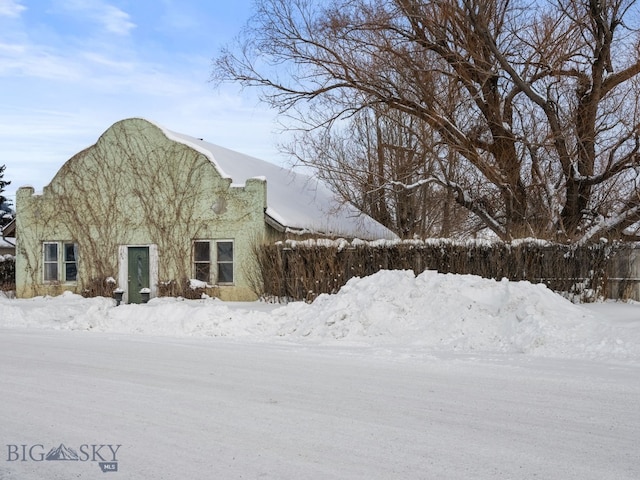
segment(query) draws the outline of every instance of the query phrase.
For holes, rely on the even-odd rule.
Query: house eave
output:
[[[281,233],[282,233],[286,232],[287,228],[287,227],[283,225],[268,214],[265,211],[264,215],[265,223],[273,228],[277,231]]]
[[[312,231],[308,229],[291,227],[285,225],[275,219],[267,213],[265,211],[264,215],[265,223],[273,228],[280,233],[296,235],[308,235],[310,234],[322,236],[329,236],[324,232],[316,231]]]
[[[0,233],[2,238],[11,237],[15,237],[16,221],[14,217],[9,223],[2,228],[0,229]]]

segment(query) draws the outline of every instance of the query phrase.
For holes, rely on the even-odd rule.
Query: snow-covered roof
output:
[[[15,248],[15,237],[0,237],[0,248],[8,249],[11,248]]]
[[[324,183],[310,176],[284,168],[263,160],[204,141],[200,139],[172,131],[157,125],[168,138],[191,147],[208,157],[224,178],[230,178],[233,185],[243,185],[249,178],[266,178],[267,188],[267,204],[266,215],[279,226],[291,231],[296,232],[368,239],[393,239],[397,237],[392,231],[351,205],[340,202]]]

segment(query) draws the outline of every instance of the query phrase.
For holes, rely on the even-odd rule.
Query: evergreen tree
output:
[[[12,182],[3,180],[4,174],[4,172],[6,167],[7,166],[4,165],[0,166],[0,205],[8,201],[8,199],[2,195],[2,192],[4,192],[6,186],[10,184]]]
[[[3,179],[6,166],[2,165],[0,168],[0,228],[11,220],[5,218],[5,214],[11,213],[11,209],[9,205],[9,200],[1,194],[5,191],[5,187],[11,183],[10,181],[6,181]]]

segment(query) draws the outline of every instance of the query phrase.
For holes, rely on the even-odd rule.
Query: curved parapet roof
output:
[[[267,208],[265,213],[281,227],[290,231],[365,239],[396,239],[396,235],[381,224],[349,204],[342,204],[325,184],[310,176],[287,169],[257,158],[213,144],[197,138],[169,130],[154,123],[169,139],[182,143],[206,155],[218,170],[221,176],[231,179],[232,185],[243,185],[248,179],[255,178],[267,179]]]

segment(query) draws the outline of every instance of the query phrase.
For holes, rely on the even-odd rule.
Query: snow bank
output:
[[[551,356],[601,357],[611,355],[625,357],[629,355],[640,356],[640,335],[634,343],[625,342],[616,335],[612,326],[596,319],[590,311],[566,300],[539,283],[497,281],[469,275],[439,274],[433,271],[427,271],[415,277],[412,271],[384,271],[372,276],[349,281],[336,295],[322,295],[312,304],[292,304],[284,314],[291,320],[282,329],[285,335],[307,338],[346,340],[384,345],[393,343],[464,352],[517,352]]]
[[[416,277],[411,271],[382,271],[369,277],[351,279],[337,294],[320,296],[311,304],[297,302],[282,306],[258,302],[245,304],[226,303],[216,299],[186,300],[171,298],[154,299],[145,305],[122,305],[116,308],[114,300],[105,298],[87,299],[68,293],[58,297],[43,297],[27,300],[13,300],[0,297],[0,327],[28,327],[176,336],[224,336],[248,338],[259,341],[283,341],[329,344],[348,344],[407,347],[427,351],[521,353],[553,357],[640,359],[640,307],[637,321],[615,324],[581,306],[573,304],[541,285],[522,282],[496,281],[470,275],[439,274],[429,270]]]
[[[115,306],[115,300],[103,297],[87,298],[67,292],[57,297],[40,297],[22,300],[11,300],[0,298],[0,327],[35,327],[62,330],[89,330],[118,333],[133,333],[172,336],[221,336],[256,337],[273,335],[273,332],[267,332],[263,325],[269,323],[269,315],[258,310],[231,308],[225,303],[216,299],[187,300],[168,297],[152,299],[149,303],[142,305],[135,304]]]

